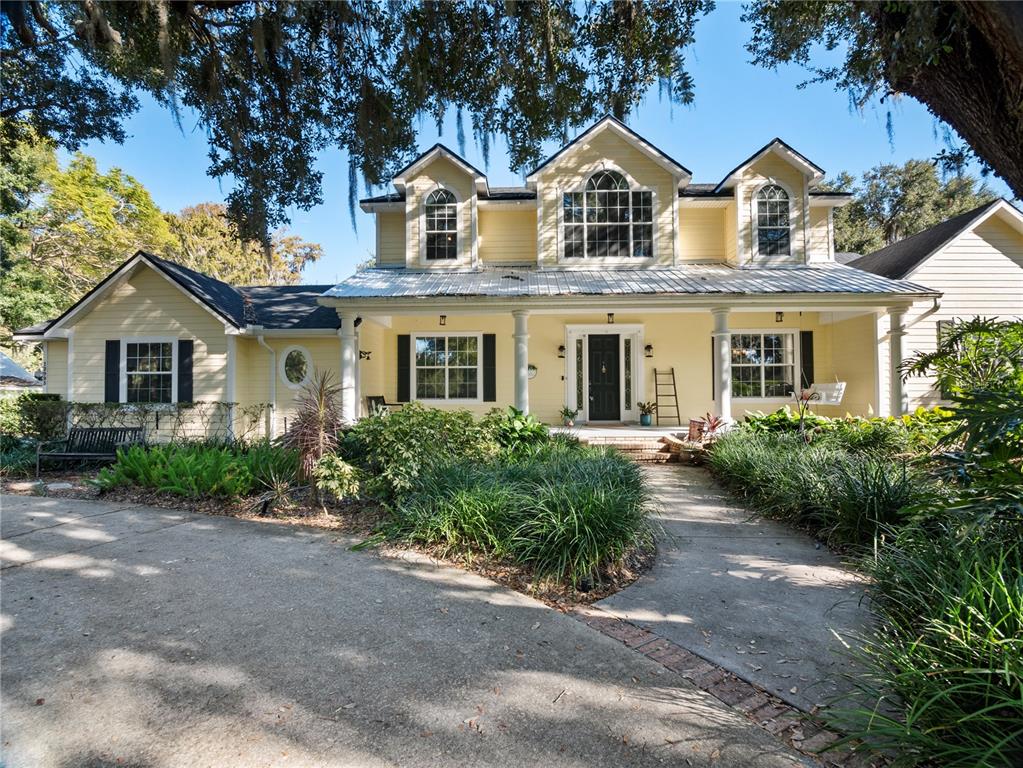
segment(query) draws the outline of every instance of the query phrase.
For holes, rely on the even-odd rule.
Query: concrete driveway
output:
[[[786,525],[754,517],[730,500],[705,469],[682,465],[649,468],[647,478],[659,510],[657,517],[663,529],[655,568],[626,589],[598,603],[601,608],[648,629],[758,685],[804,711],[826,703],[851,687],[843,675],[857,671],[845,645],[869,627],[870,613],[863,603],[862,579],[842,564],[839,558],[806,535]]]
[[[68,768],[198,766],[524,766],[661,765],[792,766],[806,763],[764,731],[655,663],[541,603],[459,570],[353,552],[335,535],[237,520],[94,502],[2,496],[2,761],[6,768]]]

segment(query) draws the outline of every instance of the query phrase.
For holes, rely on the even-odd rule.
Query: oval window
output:
[[[285,377],[290,384],[297,385],[303,384],[307,380],[308,374],[308,362],[305,352],[299,349],[293,349],[287,353],[284,362],[284,371]]]

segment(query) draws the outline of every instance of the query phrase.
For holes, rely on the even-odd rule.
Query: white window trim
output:
[[[576,422],[589,423],[588,335],[619,335],[620,372],[619,376],[620,422],[639,422],[639,409],[637,403],[646,398],[644,361],[643,353],[645,328],[643,324],[573,324],[565,326],[565,402],[568,408],[578,409],[579,415]],[[625,341],[627,337],[632,339],[632,363],[633,384],[631,409],[625,410]],[[577,402],[576,383],[577,370],[575,358],[575,347],[577,339],[583,339],[583,403]]]
[[[293,390],[298,390],[308,384],[312,377],[313,366],[312,361],[312,357],[308,349],[300,345],[288,345],[278,356],[278,373],[285,386]],[[285,365],[288,356],[292,351],[297,351],[304,355],[306,362],[306,371],[305,376],[301,382],[297,383],[293,383],[287,378]]]
[[[794,206],[794,193],[789,185],[772,177],[753,188],[750,200],[751,230],[751,262],[757,265],[780,265],[799,264],[803,261],[796,253],[796,236],[797,230]],[[760,256],[759,252],[758,231],[758,196],[761,190],[768,186],[777,186],[784,190],[788,196],[789,206],[789,239],[790,251],[788,255],[776,256]]]
[[[771,328],[767,329],[755,328],[729,328],[729,359],[731,355],[732,337],[739,335],[777,335],[786,334],[793,337],[793,392],[800,391],[801,383],[801,362],[799,337],[800,329],[786,328]],[[747,403],[788,403],[793,402],[792,396],[757,396],[749,397],[737,396],[733,394],[731,398],[732,402]],[[761,363],[759,366],[761,371],[761,392],[764,387],[764,372],[765,364]],[[729,365],[734,368],[734,363]]]
[[[466,235],[463,231],[463,221],[465,201],[456,189],[440,183],[436,183],[423,191],[419,205],[418,216],[419,242],[418,249],[419,265],[423,267],[442,268],[465,267],[471,260],[465,258],[466,249],[465,245]],[[456,202],[456,257],[452,259],[441,259],[431,260],[426,258],[426,245],[427,241],[426,222],[426,202],[432,194],[439,190],[443,190],[452,194]]]
[[[179,362],[178,337],[130,337],[120,339],[119,380],[119,403],[131,406],[171,405],[178,403],[178,382]],[[172,376],[171,392],[172,398],[170,403],[127,403],[127,345],[131,343],[170,343],[172,359],[171,378]]]
[[[631,175],[617,165],[604,161],[581,171],[582,184],[567,188],[558,188],[556,200],[557,212],[557,264],[569,266],[582,266],[588,264],[613,265],[648,265],[657,263],[658,251],[658,233],[657,229],[658,211],[658,197],[656,189],[639,184]],[[586,186],[593,175],[602,171],[613,171],[621,174],[629,184],[629,192],[651,192],[651,221],[652,233],[651,256],[641,258],[634,257],[616,258],[607,257],[599,258],[591,258],[585,255],[580,258],[566,258],[564,251],[566,243],[564,231],[566,224],[564,220],[564,194],[583,192],[585,201]],[[586,226],[584,221],[584,253],[586,238]],[[632,232],[630,226],[630,248]]]
[[[410,359],[411,387],[410,400],[428,403],[462,405],[471,405],[483,403],[483,333],[471,331],[451,332],[442,329],[435,331],[425,331],[410,334]],[[477,339],[477,363],[476,367],[477,385],[477,398],[421,398],[417,397],[418,385],[418,368],[416,364],[416,341],[420,338],[435,338],[438,337],[471,337]],[[447,389],[447,378],[444,385]],[[456,368],[469,366],[455,366]]]

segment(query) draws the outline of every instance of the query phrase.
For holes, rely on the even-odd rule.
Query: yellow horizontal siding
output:
[[[537,218],[535,206],[524,206],[513,210],[492,210],[480,209],[478,215],[479,252],[480,260],[485,264],[536,264],[536,224]]]
[[[680,244],[679,261],[724,261],[726,253],[725,228],[725,208],[684,208],[680,208]]]
[[[808,251],[808,261],[823,261],[830,260],[830,237],[829,216],[830,208],[809,208]]]
[[[740,263],[746,263],[753,255],[753,233],[752,218],[754,207],[753,197],[761,186],[768,183],[778,183],[787,188],[791,196],[791,217],[794,225],[791,244],[793,257],[801,261],[805,254],[803,207],[803,194],[806,181],[804,176],[790,164],[773,153],[769,153],[758,160],[743,172],[741,181],[736,187],[738,203],[738,223],[740,255]]]
[[[383,212],[376,215],[377,238],[377,265],[382,266],[404,266],[406,262],[405,255],[405,217],[403,213]]]
[[[93,306],[73,324],[71,346],[72,400],[86,402],[102,402],[105,395],[105,340],[152,337],[165,337],[194,340],[193,389],[195,401],[226,401],[226,358],[227,346],[223,323],[190,298],[179,288],[147,266],[141,266],[131,278],[114,289]]]
[[[58,395],[65,399],[67,395],[67,342],[63,340],[51,340],[45,342],[46,352],[45,392]]]

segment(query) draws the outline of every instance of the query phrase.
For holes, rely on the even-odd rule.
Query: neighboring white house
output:
[[[996,200],[849,263],[853,267],[895,280],[903,280],[924,285],[941,293],[941,298],[915,304],[905,315],[904,358],[919,352],[932,352],[936,347],[940,324],[974,317],[1023,318],[1023,213],[1004,200]],[[906,381],[903,391],[908,408],[927,407],[943,403],[941,395],[932,377],[912,377]]]
[[[4,353],[0,351],[0,391],[6,394],[19,393],[26,391],[41,390],[43,385],[38,379]]]

